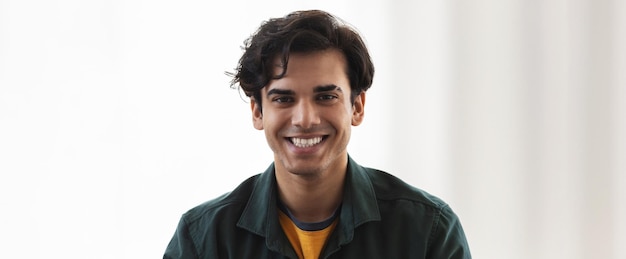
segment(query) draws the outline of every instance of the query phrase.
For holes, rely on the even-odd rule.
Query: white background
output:
[[[357,162],[389,172],[446,200],[461,218],[475,258],[626,258],[626,192],[626,106],[626,60],[625,3],[610,0],[548,1],[342,1],[84,1],[0,0],[0,250],[3,258],[160,258],[173,233],[180,215],[193,206],[231,190],[244,179],[264,170],[273,159],[262,132],[253,129],[247,100],[229,86],[230,78],[224,73],[235,69],[243,42],[265,19],[284,15],[296,9],[325,9],[356,26],[367,41],[376,67],[374,84],[368,93],[365,123],[354,129],[349,151]]]

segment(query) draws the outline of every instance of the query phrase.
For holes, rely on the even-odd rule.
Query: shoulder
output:
[[[442,199],[419,188],[411,185],[399,178],[391,174],[381,170],[363,167],[364,171],[370,179],[378,200],[383,202],[400,201],[411,202],[416,203],[439,210],[444,210],[448,205]]]
[[[413,186],[393,175],[377,169],[365,168],[365,171],[371,180],[381,214],[389,218],[400,220],[408,219],[417,220],[422,219],[430,228],[429,244],[439,243],[433,246],[449,247],[460,251],[467,252],[467,243],[464,232],[458,217],[451,207],[442,199],[421,189]]]
[[[184,213],[180,219],[175,233],[166,250],[166,255],[172,256],[166,258],[217,258],[217,241],[219,240],[236,238],[236,223],[245,207],[254,188],[259,178],[258,174],[247,179],[232,191],[194,207]]]
[[[249,178],[244,181],[232,191],[198,205],[184,213],[182,218],[189,226],[199,222],[213,219],[217,217],[223,218],[227,218],[232,215],[239,215],[246,205],[254,187],[254,186],[260,175],[256,175]],[[235,217],[235,220],[239,217]]]

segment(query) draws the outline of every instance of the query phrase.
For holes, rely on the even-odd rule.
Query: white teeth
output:
[[[313,137],[315,138],[310,138],[306,139],[302,138],[291,138],[292,143],[297,147],[303,148],[310,147],[319,143],[322,141],[322,137]]]

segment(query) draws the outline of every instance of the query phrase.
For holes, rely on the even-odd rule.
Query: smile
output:
[[[305,138],[297,138],[294,137],[290,138],[290,140],[295,146],[301,148],[305,148],[313,146],[322,142],[323,138],[324,137]]]

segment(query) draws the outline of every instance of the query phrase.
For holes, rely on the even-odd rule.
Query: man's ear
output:
[[[253,123],[254,128],[258,130],[263,130],[263,116],[261,107],[261,103],[257,102],[254,98],[251,98],[250,101]]]
[[[361,124],[363,120],[364,114],[364,107],[366,94],[364,93],[366,92],[362,92],[357,96],[356,97],[352,107],[353,111],[352,118],[352,124],[353,126],[357,126]]]

